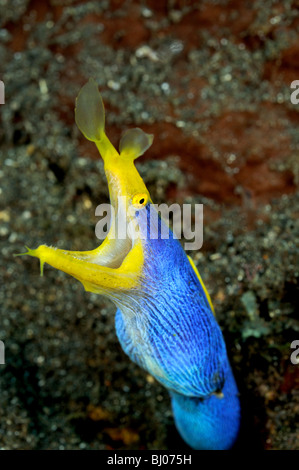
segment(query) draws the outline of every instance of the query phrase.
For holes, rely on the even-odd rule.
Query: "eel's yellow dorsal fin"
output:
[[[209,294],[206,288],[198,271],[194,263],[194,262],[190,256],[187,256],[192,267],[197,276],[204,291],[209,304],[214,315],[215,315],[215,313],[213,305]]]

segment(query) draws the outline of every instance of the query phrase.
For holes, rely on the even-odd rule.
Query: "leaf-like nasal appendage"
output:
[[[119,148],[121,157],[122,157],[134,160],[143,154],[152,144],[154,136],[150,134],[145,133],[142,129],[138,128],[134,128],[124,132],[121,138]]]
[[[75,117],[76,123],[79,129],[88,140],[95,142],[100,141],[103,135],[105,126],[105,114],[103,102],[97,85],[94,79],[90,78],[89,80],[81,89],[76,100]]]

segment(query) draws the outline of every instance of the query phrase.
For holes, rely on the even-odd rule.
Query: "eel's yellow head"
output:
[[[134,160],[144,153],[151,146],[153,139],[153,135],[147,134],[138,128],[129,130],[124,133],[120,141],[119,152],[114,148],[105,133],[105,114],[102,99],[95,81],[91,78],[81,89],[76,101],[75,116],[77,125],[80,130],[87,139],[95,143],[104,161],[104,168],[108,183],[111,203],[113,207],[117,210],[120,198],[124,202],[126,211],[131,208],[139,209],[146,205],[150,199],[149,193],[143,181],[135,167]]]
[[[68,251],[42,245],[33,250],[28,248],[26,254],[40,259],[42,273],[44,262],[73,276],[83,284],[86,290],[106,295],[114,300],[121,298],[122,293],[139,288],[144,261],[144,248],[135,223],[138,212],[151,202],[149,193],[134,164],[134,160],[145,152],[150,146],[153,140],[153,136],[145,133],[139,128],[132,129],[124,133],[121,139],[119,153],[112,145],[105,133],[105,115],[103,103],[95,81],[91,78],[81,89],[76,101],[75,116],[77,126],[87,139],[95,143],[104,161],[104,168],[108,183],[111,203],[114,212],[111,218],[111,227],[103,243],[93,251]],[[119,236],[119,225],[122,232],[123,236]]]

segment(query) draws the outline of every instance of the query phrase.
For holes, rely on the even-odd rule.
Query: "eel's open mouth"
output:
[[[143,256],[141,244],[132,240],[128,237],[125,239],[109,239],[107,236],[102,245],[96,249],[91,251],[69,251],[43,245],[41,245],[36,249],[31,249],[26,247],[28,251],[21,255],[29,255],[40,259],[41,275],[43,275],[43,267],[45,263],[72,276],[81,282],[86,290],[108,296],[119,290],[127,290],[137,286],[137,279],[143,264]]]
[[[107,237],[103,242],[98,249],[88,253],[90,253],[85,259],[100,266],[107,267],[112,269],[116,269],[120,267],[128,254],[133,247],[133,241],[128,237],[125,239],[112,239]],[[91,253],[95,253],[92,256]]]

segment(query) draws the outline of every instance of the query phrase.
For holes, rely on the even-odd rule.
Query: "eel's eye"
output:
[[[136,209],[140,209],[146,205],[148,201],[148,195],[145,193],[138,193],[140,194],[136,194],[132,199],[132,204]]]

